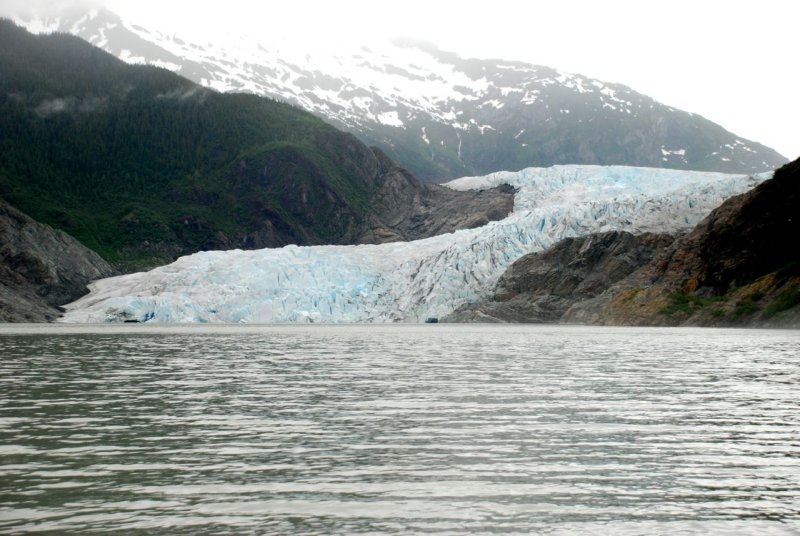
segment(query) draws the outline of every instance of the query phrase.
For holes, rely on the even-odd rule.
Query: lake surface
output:
[[[474,534],[800,534],[800,331],[444,325],[402,326],[22,326],[0,325],[0,533],[259,534],[376,534],[395,533]]]

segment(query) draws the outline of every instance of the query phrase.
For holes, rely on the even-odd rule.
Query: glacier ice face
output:
[[[102,322],[130,320],[164,322],[420,322],[431,317],[439,317],[490,292],[505,268],[522,255],[545,248],[566,237],[613,230],[669,232],[693,226],[726,198],[745,191],[771,175],[763,174],[755,176],[616,166],[556,166],[458,179],[447,184],[454,189],[483,189],[506,183],[517,188],[514,211],[506,218],[482,227],[416,241],[374,245],[297,247],[251,251],[207,251],[184,257],[165,267],[93,282],[89,295],[67,306],[63,322]]]

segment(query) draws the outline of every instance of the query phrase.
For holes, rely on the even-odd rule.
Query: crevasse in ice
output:
[[[566,237],[613,230],[669,232],[693,226],[727,197],[744,192],[771,174],[753,176],[616,166],[556,166],[548,168],[530,168],[517,172],[500,172],[481,177],[467,177],[447,183],[453,189],[482,189],[506,183],[518,188],[513,212],[504,219],[482,227],[411,242],[400,242],[379,245],[288,247],[250,251],[215,251],[196,253],[150,271],[100,280],[90,284],[91,293],[66,307],[65,322],[117,322],[125,320],[156,322],[245,322],[268,323],[295,322],[417,322],[446,315],[459,306],[491,292],[497,279],[514,260],[529,252],[541,250]]]

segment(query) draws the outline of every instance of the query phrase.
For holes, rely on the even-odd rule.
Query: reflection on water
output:
[[[797,534],[800,513],[800,331],[784,331],[430,325],[400,326],[94,328],[57,326],[0,327],[0,533],[118,531],[173,534],[224,533],[530,533],[565,534],[742,533]]]

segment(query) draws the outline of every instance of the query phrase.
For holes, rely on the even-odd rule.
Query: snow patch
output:
[[[126,49],[122,49],[118,56],[121,60],[127,63],[134,64],[147,64],[147,60],[143,57],[134,55],[130,50]],[[102,49],[102,45],[97,45],[100,46]]]
[[[522,93],[524,90],[520,88],[512,87],[503,87],[499,88],[502,96],[507,97],[509,94],[514,93]]]
[[[540,93],[538,90],[533,90],[525,93],[525,96],[519,101],[523,104],[528,104],[528,105],[536,103],[538,101]]]
[[[686,155],[686,149],[668,150],[664,148],[666,147],[662,145],[661,150],[663,156],[669,156],[673,155],[684,156]]]

